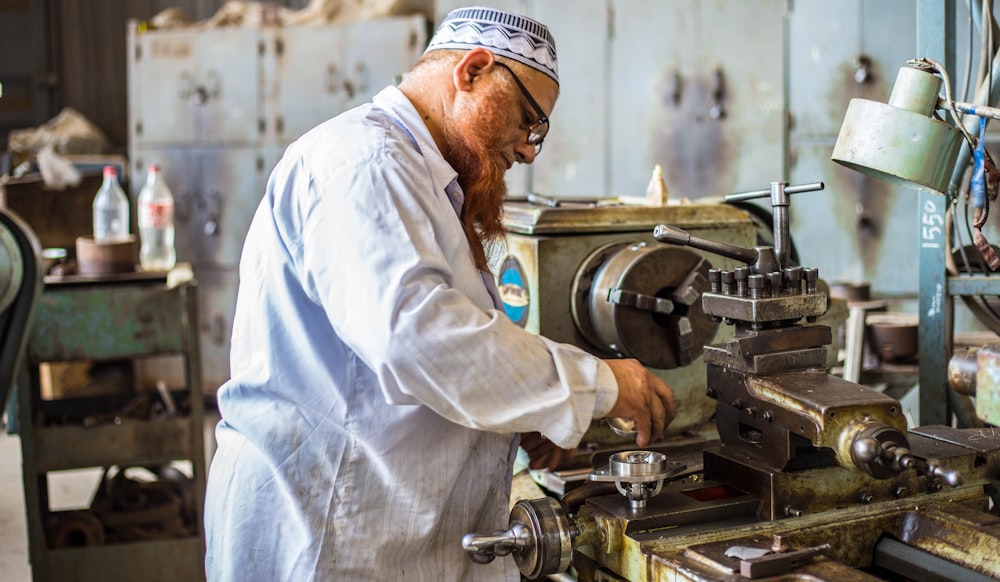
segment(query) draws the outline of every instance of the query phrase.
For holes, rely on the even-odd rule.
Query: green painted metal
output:
[[[204,534],[202,526],[206,473],[204,450],[204,402],[197,322],[197,286],[193,280],[170,287],[161,281],[135,280],[47,286],[40,300],[17,386],[29,552],[33,580],[204,580]],[[47,546],[44,523],[50,514],[46,472],[59,469],[116,466],[123,467],[164,464],[177,460],[189,460],[192,464],[196,535],[174,539],[160,539],[84,547],[53,549]],[[47,426],[41,416],[38,364],[44,362],[137,359],[167,354],[182,356],[190,404],[189,414],[164,420],[128,420],[89,427],[80,425]]]

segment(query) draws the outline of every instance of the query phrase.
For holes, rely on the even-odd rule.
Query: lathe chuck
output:
[[[712,265],[707,260],[691,251],[639,242],[610,244],[597,249],[586,258],[577,271],[572,287],[572,312],[575,324],[587,341],[600,350],[622,357],[634,358],[652,368],[671,369],[687,365],[701,355],[704,345],[713,339],[719,324],[710,320],[702,311],[701,294],[709,289],[707,274]]]

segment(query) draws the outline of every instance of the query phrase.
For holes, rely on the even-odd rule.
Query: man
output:
[[[603,361],[579,349],[524,332],[505,317],[483,247],[501,238],[505,172],[516,162],[531,163],[539,152],[558,91],[555,45],[546,27],[528,18],[497,10],[477,8],[452,11],[433,38],[423,58],[399,86],[384,89],[369,103],[322,124],[291,145],[275,168],[245,241],[232,346],[232,379],[219,390],[218,450],[210,471],[206,509],[207,571],[210,580],[518,580],[517,567],[510,558],[476,566],[462,553],[461,535],[506,527],[510,479],[519,433],[539,432],[560,447],[575,448],[593,418],[619,416],[636,420],[639,447],[660,435],[675,413],[671,389],[634,360]]]

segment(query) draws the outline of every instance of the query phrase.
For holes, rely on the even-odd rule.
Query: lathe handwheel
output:
[[[531,530],[531,542],[528,546],[513,553],[513,557],[521,573],[530,580],[536,580],[543,576],[566,571],[571,563],[573,534],[571,523],[557,501],[549,496],[541,499],[518,501],[512,509],[509,522],[510,526],[520,524]]]

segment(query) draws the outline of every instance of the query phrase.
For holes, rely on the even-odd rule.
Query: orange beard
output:
[[[507,191],[505,180],[506,163],[497,145],[511,122],[504,110],[510,108],[511,95],[500,86],[488,88],[474,106],[457,111],[445,126],[445,157],[458,173],[458,182],[465,196],[460,218],[477,267],[481,270],[489,271],[484,247],[503,239],[505,233],[502,221],[503,204]]]

